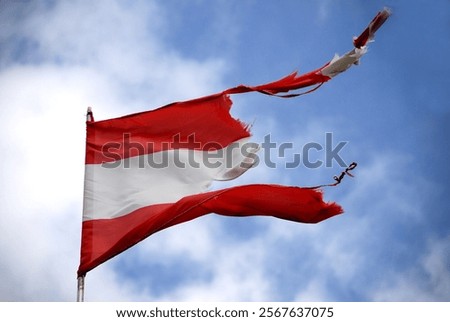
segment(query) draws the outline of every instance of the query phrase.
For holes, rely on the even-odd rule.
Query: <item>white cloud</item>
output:
[[[76,289],[75,276],[79,257],[85,128],[85,114],[87,106],[94,106],[94,116],[100,119],[151,108],[176,98],[186,98],[211,92],[220,82],[222,64],[219,60],[202,62],[184,59],[172,49],[164,46],[157,28],[163,28],[164,14],[153,4],[138,2],[128,7],[119,2],[106,1],[90,2],[58,2],[48,7],[36,5],[23,21],[13,21],[1,31],[3,35],[10,34],[38,45],[29,58],[17,62],[6,56],[2,57],[2,68],[0,72],[1,137],[0,144],[3,150],[2,173],[0,254],[3,258],[0,267],[3,282],[0,288],[0,300],[74,300]],[[92,299],[135,299],[140,293],[135,286],[120,282],[111,267],[106,266],[86,281]],[[26,49],[12,42],[6,45],[17,46],[16,50]],[[147,94],[137,98],[138,89]],[[156,105],[149,106],[149,101]]]
[[[328,301],[332,301],[329,297],[329,291],[323,280],[315,279],[308,283],[305,289],[299,291],[294,300],[294,301],[299,302],[313,302]]]
[[[397,236],[422,223],[424,212],[423,201],[424,191],[417,186],[409,186],[402,170],[410,161],[404,157],[393,154],[373,157],[372,162],[355,170],[356,178],[346,185],[351,186],[344,197],[339,200],[347,212],[332,223],[334,225],[322,224],[314,238],[310,237],[308,246],[316,250],[316,258],[311,261],[315,273],[310,275],[306,284],[299,289],[295,298],[300,301],[340,301],[354,293],[358,293],[358,298],[379,301],[442,300],[450,289],[448,276],[449,268],[445,253],[449,249],[448,239],[430,242],[427,253],[416,257],[418,266],[405,270],[399,262],[391,259],[397,252],[408,249],[407,241]],[[420,180],[422,189],[430,185],[422,178],[416,176],[414,180]],[[410,248],[411,253],[416,248]],[[398,232],[392,235],[393,230]]]
[[[319,1],[318,19],[321,23],[322,22],[326,21],[330,14],[330,9],[331,11],[330,4],[331,1],[327,0],[321,0],[323,1]]]
[[[78,263],[80,235],[84,147],[84,115],[87,105],[93,106],[97,120],[150,108],[176,100],[187,99],[219,90],[224,67],[222,60],[198,61],[184,58],[163,41],[169,14],[153,3],[138,1],[129,7],[118,1],[74,2],[58,2],[50,7],[35,5],[33,14],[25,14],[26,19],[9,23],[0,34],[36,43],[35,53],[25,48],[31,59],[22,58],[20,63],[1,56],[0,67],[0,146],[3,152],[1,178],[3,186],[0,196],[0,273],[2,277],[0,300],[75,300],[76,286],[75,274]],[[375,260],[396,256],[391,251],[394,247],[408,249],[407,242],[393,233],[401,234],[409,227],[418,228],[428,215],[423,205],[431,185],[418,173],[412,177],[404,171],[412,160],[399,153],[379,151],[378,155],[367,156],[355,171],[356,177],[337,188],[326,189],[324,198],[339,201],[347,211],[344,215],[317,225],[300,225],[268,218],[255,219],[257,235],[252,230],[234,237],[222,218],[210,216],[163,231],[138,246],[131,259],[124,255],[102,265],[88,274],[86,282],[86,299],[99,301],[114,300],[212,300],[223,301],[288,299],[306,300],[341,300],[353,292],[360,298],[372,300],[444,300],[449,290],[448,239],[432,238],[424,254],[418,254],[410,269],[397,268],[392,261],[387,268]],[[200,278],[188,279],[157,294],[152,284],[142,285],[139,279],[125,278],[116,266],[117,262],[155,263],[170,268],[180,257],[198,266],[204,273]],[[304,183],[303,177],[260,167],[252,170],[232,184],[253,182]],[[295,142],[322,140],[328,124],[337,125],[330,120],[319,123],[311,122],[309,127],[297,135]],[[269,119],[255,123],[255,137],[267,130],[282,133],[278,122]],[[318,170],[307,174],[313,183],[329,177]],[[326,19],[328,2],[322,2],[321,15]],[[386,274],[372,275],[385,268]]]
[[[394,272],[389,274],[374,293],[372,299],[376,301],[441,301],[448,300],[448,296],[450,289],[450,260],[448,255],[450,248],[450,237],[439,239],[431,239],[428,244],[425,253],[418,256],[418,265],[411,267],[402,273]]]
[[[260,240],[249,242],[229,243],[225,245],[220,240],[216,240],[213,244],[216,248],[216,252],[212,253],[206,261],[199,264],[205,267],[211,266],[212,272],[212,279],[204,282],[194,281],[193,283],[187,282],[163,299],[170,301],[254,301],[266,299],[270,299],[270,283],[266,277],[264,271],[264,251],[260,244]]]

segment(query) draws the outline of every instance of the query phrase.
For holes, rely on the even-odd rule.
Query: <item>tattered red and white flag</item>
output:
[[[277,96],[292,97],[310,92],[359,61],[367,49],[366,45],[390,14],[388,10],[382,10],[363,33],[354,39],[354,49],[341,57],[337,56],[321,68],[303,75],[294,73],[277,81],[259,86],[238,86],[213,95],[188,101],[175,103],[153,110],[104,121],[94,121],[92,112],[88,110],[84,199],[80,265],[78,271],[80,277],[97,266],[160,230],[212,213],[228,216],[251,216],[256,215],[271,216],[296,222],[316,223],[341,213],[343,209],[335,203],[324,202],[319,187],[309,188],[262,184],[240,186],[214,191],[206,191],[214,180],[232,180],[253,167],[258,146],[248,141],[251,135],[247,126],[230,116],[231,101],[229,95],[255,91]],[[311,86],[316,86],[304,93],[294,93],[290,91]],[[349,167],[336,181],[353,168]]]

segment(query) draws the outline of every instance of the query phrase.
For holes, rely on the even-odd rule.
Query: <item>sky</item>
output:
[[[0,301],[74,301],[76,297],[76,272],[79,262],[83,184],[86,107],[92,106],[96,121],[153,109],[165,104],[215,93],[240,84],[256,85],[276,80],[296,70],[304,73],[322,66],[334,56],[352,50],[352,37],[359,34],[381,8],[391,7],[392,17],[383,25],[360,64],[310,94],[289,100],[252,93],[233,97],[232,115],[252,125],[253,140],[261,143],[268,134],[275,143],[291,142],[293,147],[285,156],[270,155],[277,165],[275,169],[262,163],[232,182],[216,184],[211,189],[247,183],[272,183],[305,186],[327,183],[344,169],[337,162],[311,169],[302,164],[292,169],[285,166],[309,141],[325,145],[327,132],[332,134],[333,145],[346,142],[339,155],[347,163],[358,162],[353,178],[346,178],[339,186],[324,189],[325,199],[338,202],[346,212],[314,226],[261,217],[235,218],[210,215],[162,231],[87,273],[85,301],[450,301],[449,139],[450,135],[449,53],[450,4],[448,0],[425,1],[391,0],[380,1],[276,0],[58,1],[0,0],[0,145],[2,153],[0,208]],[[324,150],[310,156],[311,160],[325,160]]]

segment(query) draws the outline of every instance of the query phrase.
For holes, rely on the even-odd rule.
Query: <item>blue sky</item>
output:
[[[337,53],[343,54],[352,48],[352,37],[359,34],[382,7],[389,6],[394,13],[376,35],[360,65],[337,77],[309,95],[287,100],[252,93],[234,97],[233,115],[253,125],[254,141],[261,142],[267,133],[277,142],[292,142],[296,153],[308,142],[325,143],[325,133],[333,133],[333,142],[347,141],[340,155],[346,162],[357,161],[356,178],[346,180],[338,187],[325,189],[325,198],[342,204],[345,214],[316,225],[302,225],[270,218],[227,218],[211,215],[161,232],[87,274],[85,300],[112,301],[448,301],[450,292],[450,245],[448,141],[449,135],[449,54],[450,4],[447,0],[427,1],[293,1],[254,0],[204,1],[0,1],[0,143],[3,153],[0,213],[0,301],[74,301],[80,239],[86,106],[92,106],[97,120],[152,109],[167,103],[214,93],[241,83],[253,85],[275,80],[295,70],[306,72],[321,66]],[[278,159],[276,170],[261,164],[233,182],[213,186],[270,182],[303,186],[325,183],[342,170],[336,162],[330,167],[285,169],[285,159]]]

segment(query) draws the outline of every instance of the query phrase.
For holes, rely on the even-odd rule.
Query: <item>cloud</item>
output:
[[[218,60],[200,61],[185,59],[173,49],[165,46],[158,31],[164,14],[159,8],[146,2],[136,2],[129,6],[113,1],[101,1],[93,3],[77,1],[50,4],[39,3],[32,6],[33,10],[26,10],[18,4],[10,8],[21,20],[8,19],[8,25],[0,32],[9,49],[2,51],[0,75],[1,136],[0,143],[4,153],[1,176],[3,184],[2,189],[0,253],[2,257],[0,268],[4,282],[0,288],[0,299],[12,301],[45,300],[74,300],[76,282],[75,277],[79,255],[83,177],[85,114],[87,106],[92,106],[98,120],[168,103],[174,98],[186,98],[211,92],[220,82],[222,62]],[[101,295],[91,288],[93,299],[134,299],[139,291],[118,281],[116,273],[110,266],[100,270],[91,285],[102,285]],[[143,97],[137,97],[137,88],[144,93]],[[13,56],[14,52],[21,52],[20,56]],[[156,105],[148,106],[149,101]]]
[[[426,197],[419,186],[410,186],[406,177],[401,169],[408,168],[409,159],[401,155],[375,156],[368,165],[359,168],[355,171],[357,176],[341,202],[347,212],[334,223],[334,227],[321,232],[316,240],[324,241],[319,245],[313,245],[320,253],[314,264],[314,271],[304,289],[299,290],[295,299],[301,301],[333,301],[363,299],[370,301],[443,301],[450,288],[448,277],[449,267],[444,253],[448,246],[448,238],[430,240],[426,235],[415,234],[414,241],[410,240],[407,233],[423,227],[424,218],[427,214],[425,206]],[[429,184],[418,175],[416,179],[421,181],[421,187],[427,191]],[[426,244],[422,254],[418,253],[422,242]]]
[[[228,66],[222,58],[199,60],[185,57],[165,41],[170,28],[170,14],[165,7],[143,1],[124,4],[119,1],[37,3],[25,6],[20,1],[4,10],[0,35],[0,146],[3,152],[1,178],[0,235],[1,276],[0,300],[17,301],[71,301],[75,299],[76,283],[75,275],[78,264],[82,205],[85,111],[87,106],[93,106],[96,119],[105,119],[151,108],[174,101],[208,94],[224,88],[222,78]],[[426,207],[430,195],[442,189],[414,167],[414,155],[378,145],[375,153],[370,152],[362,139],[345,148],[343,159],[350,161],[357,155],[356,178],[347,180],[337,188],[325,189],[325,197],[343,205],[347,213],[317,225],[304,225],[268,218],[227,218],[211,215],[161,232],[89,273],[86,282],[86,299],[102,301],[185,301],[294,300],[305,301],[328,300],[445,300],[450,289],[448,256],[449,240],[442,234],[430,230],[426,223],[433,220],[433,211]],[[317,114],[308,114],[308,119],[288,134],[283,123],[292,115],[284,109],[284,119],[266,117],[257,120],[253,130],[257,140],[272,131],[277,142],[293,140],[295,144],[324,140],[324,132],[349,133],[349,123]],[[291,171],[268,169],[260,165],[232,183],[269,182],[305,185],[328,181],[337,169],[298,169]],[[233,111],[245,120],[253,112],[237,108],[248,103],[261,110],[258,99],[236,97]],[[326,0],[317,14],[326,19],[330,3]],[[359,134],[357,125],[352,124],[352,134]],[[370,120],[372,127],[380,126],[375,120]],[[352,139],[336,136],[337,141]],[[304,99],[311,104],[317,101]]]
[[[225,243],[218,240],[212,245],[216,246],[216,251],[211,253],[208,260],[209,264],[206,261],[199,263],[201,268],[210,266],[211,274],[211,279],[202,281],[195,280],[191,282],[188,281],[167,296],[161,298],[170,301],[256,301],[264,299],[270,299],[270,283],[266,278],[264,270],[264,252],[259,241],[232,243]]]
[[[330,1],[328,0],[322,0],[324,1],[320,1],[318,5],[319,6],[318,13],[318,20],[322,22],[326,21],[328,18],[330,14]]]
[[[373,300],[378,301],[447,301],[450,288],[450,264],[448,254],[450,247],[450,237],[429,240],[425,253],[418,256],[418,264],[410,267],[403,273],[392,272],[386,276],[386,279],[373,294]]]

